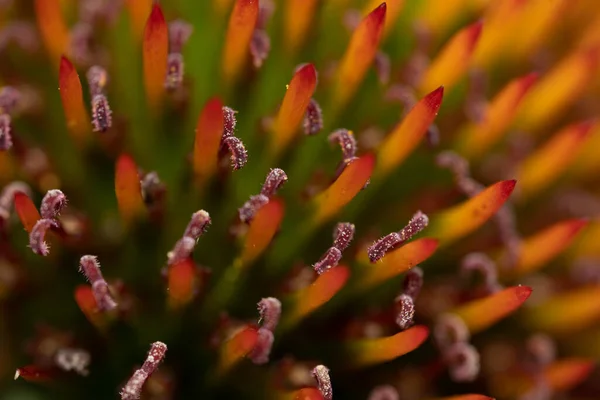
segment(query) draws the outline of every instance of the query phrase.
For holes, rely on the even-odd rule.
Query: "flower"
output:
[[[0,1],[0,52],[4,57],[0,74],[0,298],[2,307],[0,380],[9,398],[169,399],[174,398],[375,399],[545,399],[559,393],[592,399],[600,390],[596,379],[590,378],[598,356],[600,296],[599,210],[594,178],[599,170],[598,65],[600,58],[600,17],[595,0],[454,0],[373,0],[221,0],[162,2],[147,0],[34,0],[31,8],[27,2]]]

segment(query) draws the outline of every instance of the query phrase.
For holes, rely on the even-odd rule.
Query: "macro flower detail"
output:
[[[596,0],[177,0],[0,0],[0,321],[0,393],[8,399],[94,399],[449,400],[590,400],[599,398],[600,278],[599,120],[600,12]]]

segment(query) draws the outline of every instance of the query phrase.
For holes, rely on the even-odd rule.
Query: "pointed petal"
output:
[[[600,246],[598,246],[598,237],[600,237],[600,221],[596,220],[589,222],[583,231],[569,250],[569,255],[572,259],[581,258],[587,258],[596,257],[600,258]]]
[[[405,4],[405,0],[386,0],[387,10],[386,14],[384,31],[383,36],[383,40],[389,35],[393,28]],[[363,15],[367,15],[382,3],[382,0],[370,0],[367,4],[363,9]]]
[[[395,359],[418,348],[427,338],[429,334],[428,328],[424,326],[415,326],[392,336],[374,339],[365,339],[356,341],[346,344],[348,353],[348,358],[346,366],[350,368],[362,368],[390,361]]]
[[[453,310],[451,312],[459,316],[465,323],[471,333],[474,334],[483,331],[495,323],[511,314],[515,311],[528,299],[532,291],[531,287],[518,285],[520,286],[510,287],[481,299],[472,301]]]
[[[600,286],[596,285],[591,285],[555,295],[539,304],[534,305],[525,312],[523,322],[535,329],[541,330],[560,335],[565,335],[582,330],[597,323],[600,319]]]
[[[21,367],[16,370],[14,377],[15,380],[19,378],[23,379],[30,382],[47,382],[52,381],[56,379],[55,372],[47,368],[43,368],[39,366],[33,365],[26,365],[28,366]]]
[[[358,194],[368,181],[373,171],[375,164],[375,156],[372,154],[367,154],[347,164],[343,171],[336,181],[314,199],[315,211],[313,221],[317,224],[321,224],[336,214]]]
[[[219,363],[217,370],[217,372],[221,375],[225,373],[238,363],[252,351],[258,339],[258,332],[256,328],[248,326],[239,331],[222,345]]]
[[[579,233],[587,224],[587,220],[576,219],[565,221],[555,224],[544,230],[526,239],[520,244],[519,257],[515,268],[506,272],[510,274],[518,276],[534,272],[545,265],[560,254],[571,245]]]
[[[63,55],[60,60],[59,75],[59,89],[68,131],[76,142],[80,144],[89,137],[91,124],[89,118],[84,102],[81,83],[78,74],[70,60]]]
[[[127,225],[135,218],[143,213],[145,208],[142,198],[140,180],[137,167],[134,161],[129,155],[123,154],[118,159],[116,163],[115,178],[115,189],[120,215]]]
[[[249,59],[250,44],[255,27],[259,12],[259,0],[237,0],[230,17],[224,45],[222,64],[222,70],[223,76],[226,82],[231,83],[237,79]]]
[[[154,4],[144,29],[143,48],[144,82],[148,104],[153,112],[156,112],[164,93],[164,84],[167,72],[167,64],[169,40],[168,35],[168,28],[160,5]]]
[[[424,136],[437,115],[441,105],[444,91],[444,87],[440,87],[428,94],[417,103],[397,126],[386,138],[378,150],[378,173],[382,174],[386,174],[399,165],[417,146]]]
[[[292,326],[329,301],[345,284],[349,277],[350,273],[349,269],[344,266],[338,266],[330,269],[318,276],[316,280],[311,285],[296,292],[290,296],[289,300],[285,301],[284,312],[282,316],[281,326],[285,328]]]
[[[261,255],[273,239],[279,228],[284,215],[284,204],[282,200],[271,198],[268,203],[259,210],[250,224],[241,255],[242,265],[246,266],[253,262],[257,257]]]
[[[211,98],[205,105],[200,115],[196,126],[193,161],[194,171],[199,180],[204,181],[216,171],[218,162],[218,154],[223,134],[224,125],[223,104],[221,100],[217,98]]]
[[[501,181],[488,187],[476,196],[458,205],[443,211],[432,217],[428,230],[428,234],[440,240],[440,243],[445,245],[458,239],[472,232],[481,226],[499,210],[508,199],[514,189],[516,182],[515,180]]]
[[[552,389],[559,392],[563,392],[573,389],[588,378],[596,365],[594,360],[587,359],[567,358],[555,362],[548,366],[544,372],[547,381]]]
[[[169,305],[174,308],[177,308],[185,305],[193,299],[195,292],[197,280],[196,268],[193,261],[190,259],[186,259],[168,267],[168,295]]]
[[[508,128],[517,114],[521,102],[532,86],[536,81],[538,76],[535,72],[525,76],[517,78],[512,81],[493,98],[487,108],[482,122],[469,124],[462,133],[459,139],[458,150],[467,158],[474,158],[482,155],[501,138]]]
[[[367,290],[392,278],[399,275],[404,272],[428,259],[435,251],[439,245],[437,239],[422,238],[407,243],[401,247],[386,254],[379,262],[374,265],[370,263],[366,251],[361,252],[361,263],[364,267],[361,270],[360,278],[357,280],[356,287],[361,290]]]
[[[350,99],[358,88],[375,57],[382,36],[386,15],[387,8],[386,3],[382,3],[364,18],[354,32],[336,74],[335,92],[334,96],[336,105],[338,109],[343,107]]]
[[[529,156],[520,166],[517,174],[520,187],[519,198],[527,198],[542,190],[555,181],[576,158],[585,145],[595,123],[587,121],[586,122],[570,125],[557,133],[551,139]]]
[[[317,73],[313,64],[306,64],[297,71],[289,84],[273,128],[273,152],[278,155],[289,143],[293,138],[294,134],[298,132],[301,123],[303,119],[308,105],[315,91],[317,83]]]
[[[40,32],[46,48],[53,62],[56,66],[61,56],[66,52],[69,41],[69,32],[62,13],[62,9],[59,0],[35,0],[35,11],[37,19],[38,28]]]
[[[92,289],[90,285],[78,285],[74,292],[75,301],[90,323],[102,330],[106,325],[106,321],[101,313],[99,313],[96,301]]]
[[[130,19],[131,29],[135,38],[141,41],[144,30],[147,21],[152,9],[152,0],[126,0],[126,6],[129,13]]]
[[[313,22],[319,0],[287,0],[285,7],[285,14],[284,33],[286,45],[286,49],[292,53],[296,51],[305,40],[311,24]]]
[[[468,68],[483,26],[482,22],[478,21],[464,28],[455,34],[442,49],[437,57],[433,60],[423,76],[419,87],[420,93],[426,93],[431,90],[442,85],[448,89],[452,88],[466,72]]]
[[[24,227],[27,232],[31,232],[31,231],[36,223],[41,218],[40,214],[38,210],[31,199],[25,194],[21,192],[17,192],[14,196],[14,207]]]

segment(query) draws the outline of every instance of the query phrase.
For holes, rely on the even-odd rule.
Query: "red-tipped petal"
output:
[[[587,121],[581,123],[573,124],[563,129],[553,136],[550,140],[528,157],[518,169],[518,179],[520,186],[520,195],[524,197],[529,197],[540,191],[549,185],[560,176],[571,163],[575,161],[579,153],[583,148],[596,122]]]
[[[309,286],[298,291],[293,294],[287,303],[282,319],[281,325],[285,327],[289,327],[305,317],[330,300],[345,284],[349,277],[350,273],[349,269],[344,266],[338,266],[330,269],[318,276],[314,283]]]
[[[385,19],[385,24],[383,36],[384,40],[387,37],[394,27],[397,20],[405,4],[405,0],[386,0],[385,2],[387,7]],[[382,0],[370,0],[363,9],[363,15],[367,15],[382,3]]]
[[[434,60],[424,74],[419,87],[421,92],[425,93],[443,84],[448,89],[455,85],[458,81],[466,72],[468,68],[483,27],[483,23],[479,21],[464,28],[455,34],[449,41]]]
[[[31,232],[31,231],[36,223],[41,217],[39,212],[33,202],[26,194],[21,192],[17,192],[14,196],[14,207],[24,227],[27,232]]]
[[[145,208],[142,198],[140,180],[137,167],[134,160],[129,155],[123,154],[118,159],[116,163],[115,176],[115,189],[120,215],[127,224],[144,212]]]
[[[250,44],[257,20],[259,12],[259,0],[237,0],[231,14],[225,39],[222,63],[222,71],[225,81],[230,83],[236,79],[245,65],[247,65],[249,54]]]
[[[542,267],[560,254],[571,245],[581,230],[587,225],[588,221],[577,219],[565,221],[555,224],[544,230],[526,239],[521,243],[519,251],[519,257],[515,269],[508,272],[520,275],[530,273]]]
[[[59,0],[35,0],[35,9],[38,27],[47,50],[53,62],[57,63],[61,56],[67,49],[69,42],[69,32],[62,13],[62,8]]]
[[[385,22],[387,7],[386,3],[382,3],[364,18],[354,32],[338,69],[336,76],[335,98],[337,107],[340,108],[345,105],[355,92],[362,81],[368,69],[371,65],[377,52],[382,35]]]
[[[472,301],[453,310],[451,312],[459,316],[465,323],[471,333],[474,334],[484,330],[490,326],[514,312],[528,299],[532,291],[531,287],[518,285],[520,286],[510,287],[481,299]]]
[[[157,109],[164,93],[164,84],[167,71],[167,64],[169,41],[168,27],[161,8],[159,4],[154,4],[146,22],[143,39],[143,52],[144,82],[147,99],[150,106],[155,113]]]
[[[317,224],[323,223],[338,212],[355,197],[368,181],[373,171],[375,164],[375,156],[372,154],[367,154],[349,163],[336,181],[314,199],[315,210],[314,222]]]
[[[221,375],[225,373],[238,363],[252,351],[256,344],[258,337],[258,333],[256,328],[249,326],[247,326],[235,334],[232,338],[228,340],[222,345],[218,370]]]
[[[272,197],[265,206],[261,207],[250,224],[246,237],[241,257],[242,265],[248,265],[263,253],[272,240],[278,230],[284,215],[285,207],[283,201]]]
[[[283,101],[273,128],[273,152],[278,153],[284,149],[293,138],[294,134],[298,131],[300,124],[303,119],[308,105],[314,93],[317,83],[317,73],[313,64],[306,64],[297,71],[291,81],[285,94]]]
[[[361,260],[364,265],[360,279],[357,285],[361,290],[367,290],[392,278],[404,272],[426,260],[434,253],[438,246],[437,239],[421,238],[408,243],[399,248],[387,253],[380,261],[373,265],[369,262],[366,250],[361,253],[365,257]]]
[[[199,117],[196,128],[196,133],[194,145],[193,165],[195,173],[199,179],[203,180],[212,175],[217,168],[218,160],[218,154],[223,134],[224,125],[223,104],[221,100],[217,98],[211,98],[205,105]]]
[[[393,360],[416,349],[427,339],[429,332],[427,327],[419,325],[389,337],[373,339],[364,339],[347,344],[349,354],[347,366],[353,368],[371,366]]]
[[[425,96],[414,106],[406,116],[388,136],[379,148],[378,153],[378,173],[382,174],[386,174],[396,167],[414,150],[425,135],[429,127],[433,122],[438,113],[442,102],[444,91],[444,87],[439,87]]]
[[[126,0],[126,4],[130,17],[131,29],[136,39],[140,40],[143,34],[145,26],[152,9],[152,0]]]
[[[197,277],[196,268],[193,261],[190,259],[186,259],[168,267],[168,294],[170,307],[180,307],[188,303],[193,299],[197,285]]]
[[[70,60],[63,55],[60,60],[59,75],[59,89],[68,131],[70,132],[74,140],[81,144],[90,133],[90,120],[84,102],[83,97],[82,86],[78,74]]]
[[[482,225],[497,212],[508,199],[513,191],[516,183],[515,179],[514,180],[501,181],[488,187],[476,196],[460,204],[433,216],[430,224],[427,230],[429,235],[439,239],[441,244],[447,244],[460,238],[474,231]]]
[[[545,378],[551,388],[556,391],[561,392],[567,391],[574,388],[587,379],[593,370],[596,364],[594,360],[570,358],[557,361],[548,366],[544,372]]]
[[[20,378],[30,382],[45,382],[52,381],[55,377],[55,372],[49,369],[41,367],[34,365],[30,365],[18,368],[15,372],[14,379],[16,380]]]

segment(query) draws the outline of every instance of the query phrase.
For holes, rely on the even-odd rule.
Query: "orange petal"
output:
[[[84,103],[81,83],[78,74],[70,60],[63,55],[60,60],[59,75],[59,89],[68,131],[79,145],[89,136],[90,130],[90,121]]]
[[[116,163],[115,178],[115,189],[120,215],[126,223],[130,223],[134,218],[140,215],[144,212],[145,208],[142,198],[140,180],[137,167],[133,159],[129,155],[123,154],[118,159]]]
[[[314,18],[319,0],[288,0],[285,5],[285,14],[284,33],[286,45],[286,51],[295,52],[304,41],[306,38],[310,25]]]
[[[418,348],[428,337],[429,331],[427,327],[419,325],[410,328],[393,336],[374,339],[364,339],[352,342],[347,344],[348,357],[346,365],[352,368],[370,366],[390,361],[395,359]]]
[[[468,158],[474,158],[482,155],[501,138],[508,128],[517,114],[521,102],[528,91],[536,81],[538,76],[535,72],[525,76],[517,78],[512,81],[499,93],[493,98],[487,108],[482,122],[469,124],[463,132],[458,140],[458,144],[459,152]]]
[[[577,50],[558,64],[543,77],[532,89],[526,97],[519,113],[517,123],[519,129],[531,133],[544,132],[542,128],[553,122],[567,111],[569,106],[587,89],[598,64],[599,48],[588,50]]]
[[[519,198],[524,198],[529,197],[540,191],[549,185],[558,178],[565,169],[574,161],[585,144],[594,125],[592,122],[584,122],[570,125],[557,133],[540,148],[539,148],[525,160],[518,169],[517,175],[520,186]]]
[[[385,255],[382,260],[374,265],[370,264],[366,251],[361,252],[361,262],[364,266],[361,270],[360,278],[356,285],[362,290],[367,290],[392,278],[400,274],[421,263],[427,259],[434,253],[438,246],[438,240],[427,238],[422,238],[407,243],[401,247],[390,252]]]
[[[531,287],[518,285],[520,286],[510,287],[481,299],[472,301],[453,310],[451,312],[459,316],[465,323],[471,333],[474,334],[482,331],[514,312],[528,299],[532,291]]]
[[[347,267],[338,265],[321,274],[312,284],[294,293],[286,303],[285,311],[282,316],[282,320],[281,325],[287,329],[329,301],[345,284],[351,273]]]
[[[558,223],[526,239],[520,244],[519,255],[516,267],[507,272],[513,275],[522,275],[533,272],[542,267],[563,252],[574,241],[578,234],[587,224],[587,220],[574,219]]]
[[[333,216],[338,212],[355,197],[368,181],[373,171],[375,164],[375,156],[372,154],[367,154],[347,164],[343,171],[336,181],[331,184],[328,188],[314,199],[316,210],[313,220],[316,224],[321,224]]]
[[[334,95],[337,108],[343,108],[353,95],[362,81],[368,69],[371,65],[375,57],[382,36],[386,15],[387,3],[382,3],[364,18],[354,32],[336,74],[335,95]]]
[[[32,382],[46,382],[51,381],[55,379],[55,373],[49,369],[40,367],[35,365],[28,365],[17,369],[14,376],[14,380],[21,378],[27,381]]]
[[[494,398],[488,396],[476,394],[464,394],[466,395],[462,395],[447,397],[441,398],[438,400],[494,400]]]
[[[544,375],[551,389],[560,392],[568,391],[574,388],[587,379],[593,370],[596,364],[593,360],[587,359],[568,358],[568,359],[559,360],[548,366],[544,372]]]
[[[600,237],[600,220],[594,220],[587,224],[587,225],[583,231],[578,237],[569,250],[570,258],[600,257],[600,246],[598,246],[598,237]]]
[[[14,196],[14,207],[18,215],[20,220],[24,227],[27,232],[31,232],[31,231],[36,223],[41,217],[39,212],[33,202],[26,194],[21,192],[17,192]]]
[[[534,328],[556,334],[565,335],[580,331],[597,323],[600,319],[600,285],[591,285],[555,295],[539,304],[537,304],[528,309],[524,316],[524,322],[528,325]]]
[[[417,146],[425,134],[437,115],[441,105],[444,91],[443,86],[428,94],[417,103],[397,126],[386,138],[378,150],[378,172],[382,174],[386,174],[399,165]]]
[[[256,343],[258,336],[257,329],[251,326],[247,326],[234,335],[231,339],[228,340],[222,345],[219,364],[218,371],[221,374],[225,373],[242,360],[246,355],[252,351]]]
[[[289,143],[292,139],[304,117],[308,105],[314,93],[317,83],[317,73],[313,64],[306,64],[297,71],[289,84],[273,128],[273,151],[277,154],[283,150]]]
[[[308,388],[303,388],[299,390],[291,392],[281,392],[276,394],[274,398],[277,400],[325,400],[318,388],[312,387],[306,387]]]
[[[242,265],[246,266],[260,256],[270,243],[277,232],[279,228],[284,215],[284,204],[282,200],[271,198],[268,203],[259,210],[250,224],[243,248],[241,257],[242,261]]]
[[[53,62],[57,64],[62,54],[66,53],[69,42],[69,32],[63,16],[59,0],[35,0],[35,10],[37,18],[37,24],[46,48]]]
[[[106,326],[106,321],[100,313],[98,312],[97,305],[95,298],[93,294],[91,286],[87,285],[78,285],[75,290],[74,294],[75,300],[81,310],[89,321],[91,323],[98,328],[102,328]]]
[[[217,98],[211,98],[205,105],[199,117],[196,128],[195,136],[193,161],[194,171],[198,178],[203,181],[210,176],[216,171],[218,160],[218,155],[224,128],[223,104],[221,100]]]
[[[152,0],[126,0],[126,4],[130,17],[131,29],[134,35],[137,40],[141,40],[144,29],[152,8]]]
[[[600,124],[595,124],[595,125],[586,141],[586,145],[581,149],[577,158],[569,168],[569,172],[572,177],[576,179],[589,179],[597,174],[600,170],[600,159],[597,155],[596,149],[600,146]]]
[[[164,92],[164,84],[167,71],[167,63],[169,40],[168,28],[160,5],[154,4],[144,29],[143,48],[144,82],[148,102],[153,112],[156,112]]]
[[[394,27],[395,24],[405,3],[405,0],[386,0],[385,2],[387,6],[385,21],[385,25],[384,29],[383,38],[387,37]],[[367,15],[369,13],[381,4],[383,0],[370,0],[367,4],[363,9],[363,15]]]
[[[514,189],[516,182],[515,180],[501,181],[488,187],[476,196],[458,205],[443,211],[438,214],[433,216],[427,231],[429,235],[439,239],[441,244],[445,245],[458,239],[472,232],[481,226],[499,210],[508,199]]]
[[[456,33],[442,49],[439,54],[431,63],[425,72],[419,85],[419,89],[421,93],[426,93],[441,85],[449,89],[454,86],[459,79],[464,75],[468,68],[474,51],[482,29],[482,22],[478,21],[464,28]]]
[[[193,299],[197,283],[196,267],[191,259],[187,259],[168,267],[168,289],[169,305],[172,307],[180,307],[188,303]]]
[[[247,64],[250,48],[250,43],[255,27],[259,11],[259,0],[237,0],[230,17],[225,40],[222,63],[222,68],[223,76],[226,82],[231,83],[236,80],[244,66]]]

